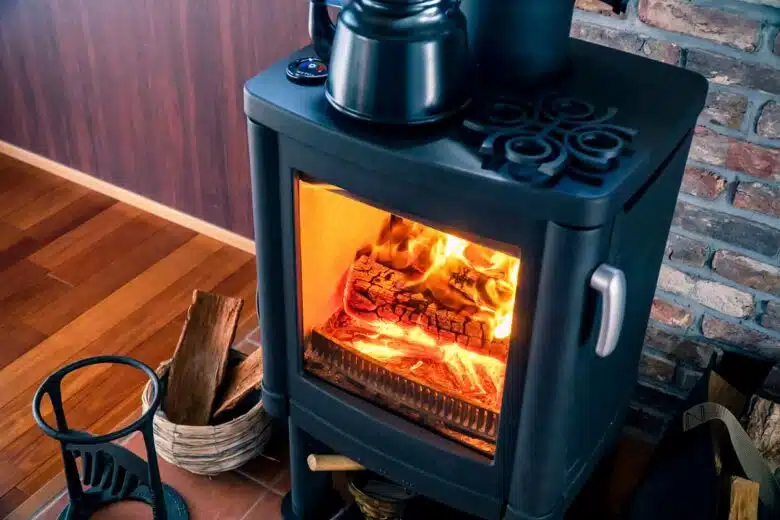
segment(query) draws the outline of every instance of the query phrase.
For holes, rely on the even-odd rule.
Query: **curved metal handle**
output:
[[[626,301],[626,281],[624,273],[620,270],[607,264],[601,264],[591,276],[590,286],[601,294],[603,299],[601,323],[596,349],[596,354],[601,357],[606,357],[613,353],[617,346],[623,323]]]

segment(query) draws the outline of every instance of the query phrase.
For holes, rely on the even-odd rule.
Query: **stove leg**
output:
[[[563,512],[556,508],[556,510],[542,517],[534,516],[533,517],[525,515],[524,513],[516,511],[509,507],[505,513],[503,520],[563,520]]]
[[[328,501],[331,484],[331,474],[327,472],[313,472],[309,470],[306,459],[310,453],[324,453],[324,447],[302,430],[296,427],[290,421],[289,426],[291,489],[288,512],[283,509],[284,520],[304,520],[315,519],[323,515],[324,503]],[[288,518],[289,509],[291,509],[292,516]]]

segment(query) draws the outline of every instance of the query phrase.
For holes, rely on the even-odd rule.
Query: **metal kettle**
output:
[[[329,75],[325,90],[327,99],[338,111],[359,119],[390,124],[418,124],[441,120],[459,111],[470,101],[468,36],[465,17],[460,10],[460,0],[362,0],[342,1],[310,0],[310,32],[315,51],[320,58],[329,62]],[[328,4],[341,7],[337,25],[333,23],[328,12]]]

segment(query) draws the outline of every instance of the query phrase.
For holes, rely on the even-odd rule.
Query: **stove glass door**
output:
[[[387,212],[354,199],[337,187],[308,182],[298,175],[298,233],[305,371],[447,436],[490,456],[494,453],[499,420],[521,260],[517,250],[513,254],[477,243],[473,238],[467,239]]]

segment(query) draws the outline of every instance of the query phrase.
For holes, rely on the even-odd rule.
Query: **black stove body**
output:
[[[637,366],[666,240],[695,124],[707,92],[706,80],[693,73],[643,58],[579,41],[572,41],[570,73],[550,92],[478,102],[461,118],[431,127],[390,128],[349,121],[329,107],[321,87],[296,85],[285,79],[288,58],[247,82],[244,107],[248,118],[258,262],[258,307],[264,351],[264,403],[270,414],[289,423],[291,448],[292,504],[297,518],[311,518],[326,484],[321,474],[309,472],[305,460],[308,453],[338,452],[416,492],[481,518],[542,519],[561,517],[606,449],[616,438],[636,380]],[[308,298],[316,298],[320,269],[307,258],[318,255],[317,238],[336,236],[318,223],[329,219],[343,230],[364,223],[360,214],[311,213],[318,200],[307,194],[317,188],[380,211],[403,217],[521,257],[503,390],[498,414],[450,401],[448,395],[415,386],[374,366],[365,380],[369,386],[387,376],[386,385],[407,408],[416,408],[424,420],[418,421],[324,379],[306,369],[305,348],[312,330]],[[461,433],[473,435],[491,446],[488,455],[430,427],[438,419]],[[337,354],[329,361],[349,373],[348,359]],[[312,54],[307,48],[294,57]]]

